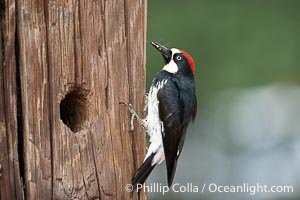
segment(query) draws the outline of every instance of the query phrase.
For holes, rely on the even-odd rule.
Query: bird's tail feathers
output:
[[[141,185],[143,185],[146,180],[152,171],[153,169],[156,165],[153,165],[152,167],[152,161],[155,155],[153,152],[143,163],[132,178],[131,183],[133,188],[132,192],[134,192],[137,188],[138,198],[139,199],[140,199]]]
[[[167,168],[168,182],[168,187],[171,187],[172,185],[175,173],[176,172],[177,164],[178,157],[177,157],[172,164],[168,166],[167,164]]]

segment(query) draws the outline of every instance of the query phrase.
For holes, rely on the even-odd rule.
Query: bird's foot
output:
[[[130,131],[134,131],[134,120],[136,119],[142,127],[146,127],[144,125],[143,119],[141,119],[134,109],[132,104],[128,103],[121,102],[119,103],[127,107],[129,111],[131,114],[130,127]]]

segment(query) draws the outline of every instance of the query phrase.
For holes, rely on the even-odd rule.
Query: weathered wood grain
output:
[[[0,3],[0,163],[1,167],[0,186],[0,199],[24,199],[24,195],[22,185],[23,185],[20,174],[18,150],[18,134],[17,111],[17,97],[16,54],[15,48],[16,36],[15,32],[16,28],[15,24],[16,20],[16,16],[15,1],[11,0],[2,0]]]
[[[0,177],[0,185],[10,180],[10,187],[1,186],[1,199],[7,199],[5,195],[14,195],[12,199],[22,199],[22,191],[20,177],[24,176],[24,194],[27,199],[130,199],[130,194],[123,189],[130,181],[131,177],[142,161],[145,154],[145,136],[143,130],[138,127],[134,133],[129,132],[129,115],[127,109],[119,105],[120,101],[133,103],[137,110],[141,111],[143,106],[143,96],[145,92],[145,52],[146,30],[146,1],[138,0],[101,0],[97,1],[71,0],[57,0],[41,1],[19,0],[4,8],[5,13],[14,19],[4,18],[7,23],[12,20],[10,33],[13,41],[0,41],[0,50],[13,53],[12,67],[10,72],[5,71],[5,66],[1,65],[0,78],[0,92],[4,94],[0,101],[1,108],[0,113],[0,163],[4,163],[5,172],[10,165],[8,155],[12,154],[14,163],[18,164],[18,152],[24,161],[21,165],[20,176],[18,166],[7,176]],[[6,82],[5,74],[11,73],[10,82]],[[7,127],[8,122],[15,123],[12,130]],[[17,102],[20,102],[18,113],[23,115],[17,118]],[[14,88],[10,93],[4,85]],[[11,112],[13,119],[7,117],[7,111]],[[12,108],[8,109],[6,104],[9,100]],[[0,34],[1,38],[6,32],[1,29]],[[16,80],[20,76],[20,83]],[[7,43],[13,46],[6,47]],[[8,143],[8,137],[12,137]],[[9,134],[13,131],[15,135]]]

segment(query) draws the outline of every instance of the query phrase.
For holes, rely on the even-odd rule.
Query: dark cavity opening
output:
[[[73,133],[78,132],[86,128],[89,122],[89,108],[89,104],[88,97],[89,91],[85,89],[78,87],[74,87],[67,93],[60,103],[60,117],[64,124],[70,128]]]

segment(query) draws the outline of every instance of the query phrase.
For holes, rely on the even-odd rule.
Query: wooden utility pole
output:
[[[130,199],[130,194],[123,188],[128,184],[134,172],[141,163],[145,154],[145,136],[141,128],[136,129],[134,133],[129,132],[129,114],[126,108],[119,105],[120,101],[132,103],[138,111],[142,111],[145,88],[146,0],[0,0],[0,200],[27,199],[45,200],[50,199],[110,199],[115,200]]]

